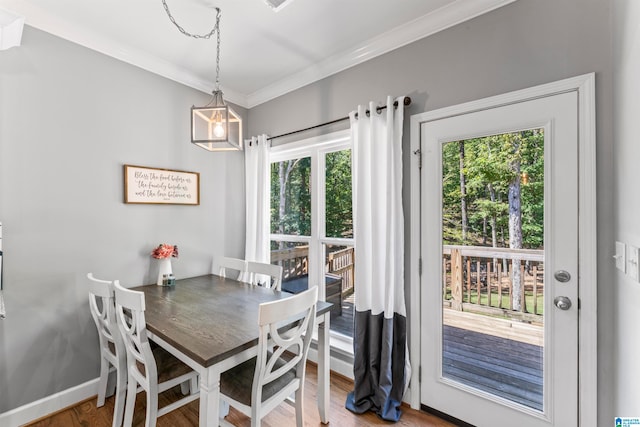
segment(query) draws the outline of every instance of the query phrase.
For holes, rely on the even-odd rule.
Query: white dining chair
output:
[[[146,393],[146,427],[155,427],[158,418],[170,412],[199,398],[198,384],[196,372],[159,346],[151,347],[147,334],[145,316],[145,298],[144,293],[123,288],[118,280],[114,281],[116,314],[117,324],[123,339],[127,355],[127,395],[123,426],[128,427],[132,425],[137,390],[139,385]],[[161,408],[158,408],[158,395],[163,392],[179,384],[189,381],[191,394]],[[158,370],[159,365],[164,369]]]
[[[258,316],[259,336],[257,356],[227,371],[222,373],[220,382],[221,398],[235,408],[250,418],[252,427],[259,426],[263,417],[295,393],[296,426],[300,427],[304,426],[303,396],[306,362],[316,315],[317,286],[306,291],[281,300],[260,304]]]
[[[95,278],[92,273],[87,273],[90,310],[98,331],[100,350],[100,374],[98,386],[97,407],[103,407],[107,393],[107,383],[111,371],[116,373],[114,412],[112,426],[117,427],[121,426],[125,400],[127,379],[126,360],[126,350],[120,333],[117,327],[115,313],[115,307],[114,286],[112,281],[102,280]]]
[[[247,270],[249,273],[249,283],[275,289],[276,290],[281,291],[283,269],[282,266],[272,264],[248,261],[247,264]]]
[[[245,281],[245,277],[247,270],[247,263],[245,260],[236,258],[228,257],[218,257],[216,261],[218,269],[217,271],[219,276],[227,278],[231,278],[236,280]]]

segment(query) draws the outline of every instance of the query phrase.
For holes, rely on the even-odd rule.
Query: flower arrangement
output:
[[[178,258],[178,247],[175,245],[171,245],[163,243],[157,247],[153,250],[151,254],[153,258],[160,259],[166,259],[172,257]]]

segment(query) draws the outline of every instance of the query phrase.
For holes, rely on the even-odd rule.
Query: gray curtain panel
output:
[[[400,407],[408,378],[405,377],[407,338],[406,317],[395,313],[393,318],[384,318],[384,314],[372,315],[370,310],[362,312],[356,311],[354,322],[354,390],[347,395],[346,408],[355,413],[361,414],[368,411],[373,411],[384,420],[391,421],[399,421],[401,414]]]

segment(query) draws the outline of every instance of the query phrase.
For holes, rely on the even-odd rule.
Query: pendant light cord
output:
[[[170,20],[176,27],[181,33],[189,37],[201,39],[210,39],[214,32],[218,31],[219,27],[220,13],[221,13],[220,8],[216,7],[215,8],[217,12],[216,23],[209,33],[200,35],[201,34],[193,34],[188,32],[181,26],[177,23],[175,19],[172,15],[166,2],[166,0],[162,0],[163,5],[166,12]]]
[[[216,91],[220,91],[219,77],[220,71],[220,42],[221,38],[220,31],[220,20],[221,12],[219,8],[216,8],[217,12],[215,29],[217,29],[217,43],[216,66]]]
[[[177,23],[175,19],[171,13],[166,1],[167,0],[162,0],[165,11],[170,20],[182,34],[189,37],[199,39],[210,39],[213,34],[217,32],[217,43],[216,66],[216,87],[215,91],[220,91],[219,77],[220,69],[220,42],[221,38],[220,33],[220,23],[221,11],[219,7],[215,7],[216,13],[216,22],[214,27],[207,34],[193,34],[187,31]]]

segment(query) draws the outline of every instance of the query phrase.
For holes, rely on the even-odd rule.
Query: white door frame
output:
[[[421,225],[420,132],[422,123],[566,92],[578,91],[578,165],[579,259],[579,308],[578,319],[579,325],[578,346],[579,370],[578,375],[579,427],[597,427],[597,284],[596,169],[595,90],[595,72],[534,87],[422,113],[411,116],[410,145],[411,155],[410,178],[410,296],[409,302],[410,314],[410,357],[413,365],[409,401],[412,408],[419,409],[421,401],[420,390],[420,369],[415,368],[421,364],[421,308],[420,269]]]

